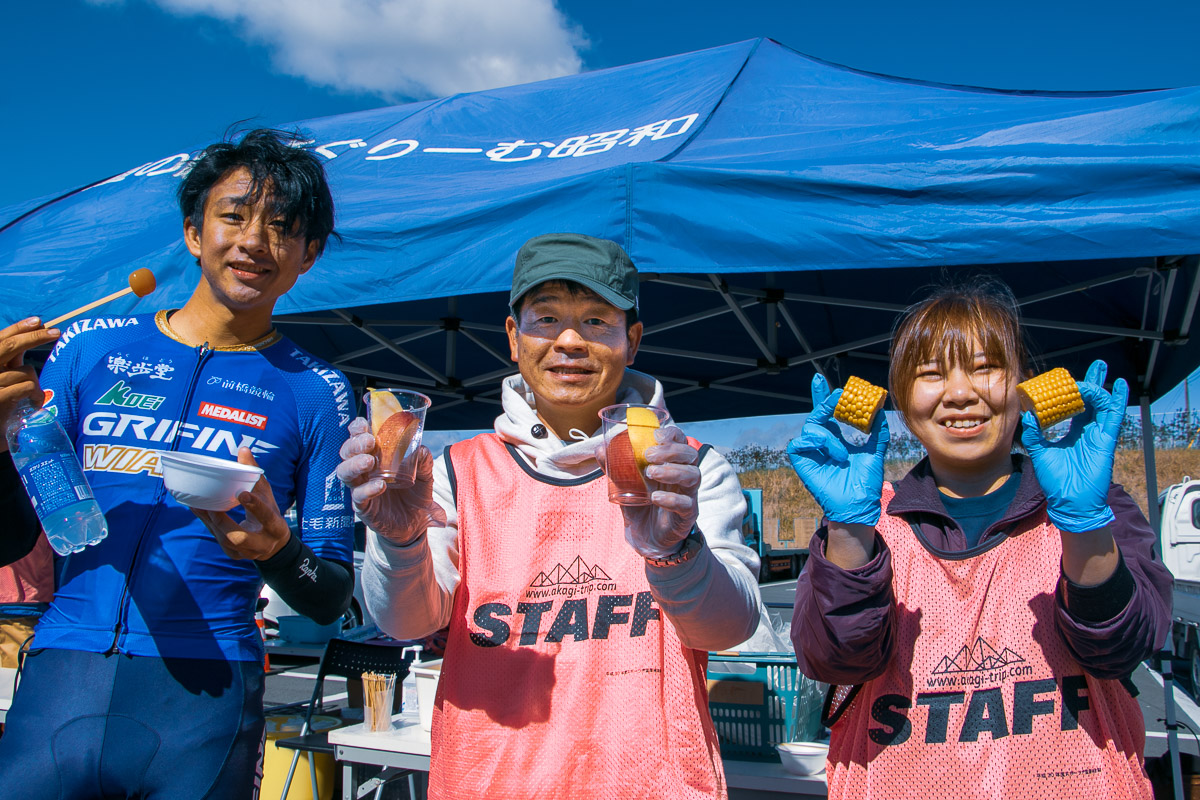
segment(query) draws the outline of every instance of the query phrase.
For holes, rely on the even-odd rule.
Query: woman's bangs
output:
[[[935,304],[929,310],[924,324],[919,326],[917,335],[918,363],[938,362],[946,369],[960,367],[968,371],[973,367],[976,356],[981,354],[990,362],[1005,368],[1020,370],[1019,344],[1012,326],[1014,321],[1000,310],[976,303],[959,301]]]

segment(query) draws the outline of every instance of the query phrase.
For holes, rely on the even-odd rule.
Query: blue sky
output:
[[[932,81],[1016,89],[1087,90],[1158,88],[1200,84],[1200,59],[1195,56],[1194,32],[1200,28],[1200,5],[1191,0],[972,2],[957,0],[844,0],[840,3],[688,0],[608,0],[282,0],[58,0],[6,4],[0,74],[7,76],[0,97],[0,152],[4,165],[0,209],[97,181],[166,154],[218,138],[234,123],[246,121],[271,125],[640,61],[761,36],[770,37],[801,52],[860,69]],[[713,436],[732,440],[757,427],[773,443],[780,432],[798,427],[793,419],[765,418],[736,431],[714,428]]]

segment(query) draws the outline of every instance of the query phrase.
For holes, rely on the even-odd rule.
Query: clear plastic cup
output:
[[[386,388],[369,390],[363,397],[370,431],[375,436],[377,464],[369,476],[400,486],[410,486],[414,481],[416,453],[421,441],[426,412],[431,400],[423,394],[402,389]]]
[[[669,414],[663,409],[641,404],[617,404],[600,410],[604,443],[605,471],[609,481],[609,501],[621,505],[650,505],[650,494],[657,488],[657,483],[645,476],[646,462],[643,451],[656,444],[655,431],[667,423]]]

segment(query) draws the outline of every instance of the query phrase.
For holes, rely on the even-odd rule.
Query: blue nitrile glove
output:
[[[1096,360],[1089,368],[1084,381],[1078,384],[1087,409],[1071,421],[1068,433],[1059,441],[1049,442],[1043,436],[1032,411],[1023,412],[1022,442],[1031,458],[1036,476],[1047,498],[1047,511],[1050,521],[1061,530],[1074,533],[1096,530],[1113,522],[1115,517],[1107,502],[1120,427],[1126,411],[1129,387],[1124,379],[1115,380],[1111,394],[1103,389],[1107,368],[1105,362]]]
[[[790,442],[787,449],[789,459],[798,476],[820,505],[830,520],[841,523],[875,525],[881,516],[881,499],[884,476],[884,458],[890,437],[884,412],[878,413],[867,441],[861,445],[850,444],[842,437],[837,422],[831,417],[842,392],[841,388],[831,394],[828,383],[822,375],[816,374],[812,381],[813,409],[802,428],[800,436]]]

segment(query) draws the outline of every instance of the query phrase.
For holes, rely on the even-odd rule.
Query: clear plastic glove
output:
[[[828,383],[822,375],[815,374],[811,384],[814,409],[808,416],[799,436],[789,443],[787,453],[794,470],[831,521],[848,524],[862,524],[874,526],[880,518],[884,471],[884,459],[890,437],[884,412],[878,413],[867,441],[859,446],[845,440],[832,413],[843,391],[839,389],[831,394]]]
[[[651,505],[641,506],[621,506],[625,524],[625,537],[630,546],[645,558],[665,558],[678,552],[683,541],[694,528],[698,513],[698,493],[701,477],[697,461],[698,451],[687,442],[685,434],[677,426],[669,425],[654,431],[658,445],[647,448],[644,455],[649,465],[645,469],[646,477],[656,482],[659,488],[650,494]],[[606,464],[601,447],[596,454],[600,465]]]
[[[1036,476],[1047,498],[1047,512],[1051,522],[1061,530],[1074,533],[1098,530],[1116,519],[1107,502],[1120,427],[1126,411],[1129,387],[1124,379],[1116,379],[1111,395],[1103,389],[1107,368],[1105,362],[1098,360],[1091,364],[1084,381],[1078,384],[1086,407],[1085,411],[1071,420],[1068,433],[1056,442],[1046,441],[1039,427],[1036,416],[1030,411],[1023,412],[1021,440],[1032,461]]]
[[[342,461],[335,470],[337,477],[350,488],[353,506],[360,519],[370,528],[397,545],[407,545],[419,538],[431,525],[443,527],[447,524],[445,513],[433,499],[433,458],[427,447],[421,446],[417,453],[414,483],[406,487],[398,487],[381,479],[367,477],[377,463],[375,438],[370,433],[367,421],[359,416],[348,425],[349,437],[340,450]]]

